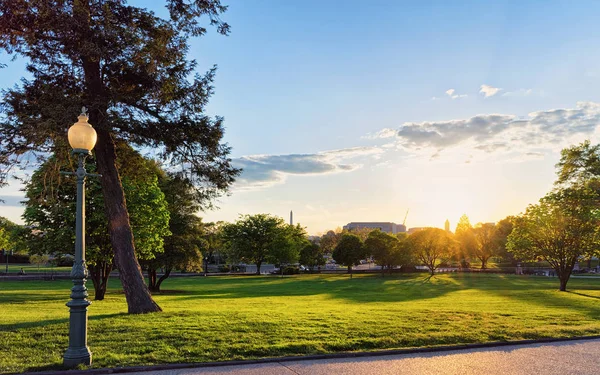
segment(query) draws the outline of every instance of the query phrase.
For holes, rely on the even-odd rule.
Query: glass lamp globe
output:
[[[83,113],[78,116],[78,121],[71,126],[68,131],[68,140],[71,147],[76,151],[84,151],[88,152],[92,150],[95,145],[97,140],[97,136],[96,132],[93,128],[88,122],[88,117]]]

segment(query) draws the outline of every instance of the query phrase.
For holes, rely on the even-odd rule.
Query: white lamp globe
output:
[[[97,136],[96,132],[93,128],[88,122],[88,117],[83,113],[78,116],[78,121],[71,126],[68,131],[68,140],[71,147],[76,151],[85,151],[89,152],[93,149],[95,145],[97,140]]]

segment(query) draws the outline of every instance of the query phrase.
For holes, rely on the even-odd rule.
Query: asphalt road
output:
[[[135,374],[152,375],[238,374],[243,375],[327,375],[336,374],[395,375],[408,374],[429,375],[433,374],[456,375],[480,374],[493,375],[533,374],[550,375],[600,374],[600,339],[569,341],[537,344],[506,346],[490,348],[398,355],[393,355],[338,359],[304,360],[257,364],[139,372]]]

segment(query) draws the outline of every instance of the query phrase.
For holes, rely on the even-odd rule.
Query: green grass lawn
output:
[[[127,315],[125,301],[117,280],[112,280],[106,300],[94,302],[90,307],[89,345],[93,353],[93,368],[181,362],[196,362],[344,351],[372,350],[508,340],[600,334],[600,279],[571,279],[568,293],[557,292],[557,279],[540,277],[468,274],[441,275],[430,279],[420,274],[394,276],[356,275],[351,279],[345,275],[302,275],[291,277],[193,277],[168,279],[163,285],[164,293],[154,296],[165,312],[145,315]],[[60,368],[62,354],[68,345],[68,309],[64,304],[68,300],[70,281],[48,282],[0,282],[0,372],[17,372]]]
[[[40,266],[33,264],[15,264],[9,263],[8,272],[11,274],[18,274],[22,267],[26,274],[46,273],[53,272],[70,272],[73,267],[59,267],[48,265],[40,265]],[[4,273],[6,269],[6,264],[0,264],[0,273]]]

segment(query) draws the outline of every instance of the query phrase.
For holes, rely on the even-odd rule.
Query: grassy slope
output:
[[[541,277],[465,274],[454,274],[427,279],[422,275],[386,277],[355,275],[354,279],[336,275],[285,277],[222,277],[169,279],[162,287],[168,290],[155,298],[165,311],[159,314],[131,316],[126,314],[126,303],[114,280],[105,301],[94,302],[90,308],[89,344],[93,353],[94,367],[103,367],[180,362],[194,362],[342,351],[379,349],[579,335],[600,334],[600,279],[572,279],[569,284],[570,293],[557,292],[557,280]],[[0,372],[56,369],[68,344],[68,310],[64,305],[68,298],[69,281],[50,282],[0,282],[0,353]]]

